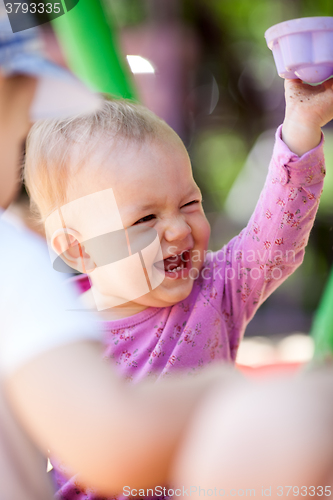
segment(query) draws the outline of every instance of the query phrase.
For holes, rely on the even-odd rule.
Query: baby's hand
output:
[[[285,86],[286,112],[282,130],[282,138],[292,152],[300,156],[318,145],[321,138],[321,127],[333,119],[333,80],[328,80],[322,84],[317,86],[312,86],[302,83],[301,80],[290,80],[286,79]]]

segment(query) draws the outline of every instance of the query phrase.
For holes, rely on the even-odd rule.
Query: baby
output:
[[[256,208],[246,228],[218,252],[207,252],[210,228],[202,208],[201,193],[193,178],[189,157],[181,140],[162,120],[140,105],[125,101],[105,101],[103,108],[93,116],[62,121],[50,120],[39,122],[32,127],[27,145],[25,179],[33,204],[46,224],[47,237],[51,247],[69,267],[84,273],[75,279],[87,309],[95,309],[104,331],[105,357],[112,359],[123,376],[135,382],[145,377],[162,378],[177,369],[189,375],[215,360],[233,362],[246,327],[260,305],[301,263],[319,203],[325,173],[321,127],[333,117],[333,99],[330,81],[314,89],[297,81],[286,81],[286,116],[283,126],[277,129],[275,145],[267,179]],[[68,480],[57,472],[58,497],[64,499],[94,498],[93,493],[80,491],[74,479]]]

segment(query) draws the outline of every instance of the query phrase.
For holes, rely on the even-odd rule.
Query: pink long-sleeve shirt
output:
[[[325,174],[323,150],[323,139],[318,147],[299,157],[290,151],[281,138],[281,127],[279,127],[267,178],[254,212],[246,228],[218,252],[208,253],[199,277],[195,280],[191,294],[184,300],[170,307],[160,308],[151,307],[131,317],[101,323],[105,344],[105,356],[113,362],[122,376],[135,382],[146,377],[164,378],[175,369],[184,371],[184,375],[193,373],[214,360],[234,362],[238,347],[247,325],[259,307],[274,290],[302,263],[305,249],[318,207]],[[74,479],[67,481],[61,474],[56,473],[59,490],[57,497],[68,500],[97,499],[91,493],[78,490]],[[86,276],[75,279],[83,292],[90,286]]]

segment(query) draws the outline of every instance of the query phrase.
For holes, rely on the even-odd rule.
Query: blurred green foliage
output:
[[[221,130],[204,131],[201,135],[197,137],[191,153],[195,159],[195,177],[203,193],[206,211],[222,211],[225,200],[232,185],[245,162],[247,155],[247,150],[241,136],[236,132]]]
[[[330,128],[326,130],[324,130],[325,136],[324,150],[325,156],[325,161],[327,166],[326,173],[325,184],[325,188],[322,195],[318,212],[318,217],[327,217],[332,216],[333,212],[333,147],[333,132]]]
[[[245,0],[226,0],[222,1],[218,0],[214,0],[208,3],[217,19],[224,25],[226,30],[231,41],[238,41],[241,39],[252,39],[260,44],[265,45],[263,34],[271,25],[276,24],[294,16],[296,10],[295,6],[297,2],[274,1],[260,0],[249,1]]]
[[[119,28],[140,24],[145,21],[147,15],[145,2],[138,0],[103,0],[106,8],[114,19]]]

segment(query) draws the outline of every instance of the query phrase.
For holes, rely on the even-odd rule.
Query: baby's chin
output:
[[[183,281],[176,284],[179,286],[170,286],[171,284],[166,279],[157,287],[152,291],[139,299],[136,302],[147,307],[168,307],[176,304],[184,300],[191,294],[194,283],[194,279],[189,278]]]

